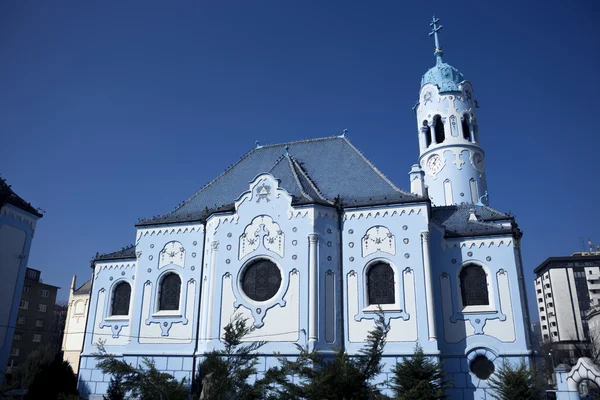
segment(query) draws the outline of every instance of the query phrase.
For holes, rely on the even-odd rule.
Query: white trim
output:
[[[463,262],[456,271],[456,275],[457,297],[459,302],[458,307],[460,312],[464,314],[475,313],[484,313],[488,312],[490,313],[497,312],[496,300],[494,295],[493,284],[490,269],[484,264],[475,260],[468,260]],[[489,305],[482,305],[464,306],[462,297],[460,273],[461,273],[462,269],[469,265],[473,265],[481,267],[484,271],[486,275],[488,298]]]
[[[376,312],[380,306],[383,311],[402,311],[400,300],[399,282],[400,282],[398,269],[392,261],[383,257],[378,257],[371,260],[365,264],[362,274],[363,278],[363,293],[364,303],[363,312],[372,313]],[[370,300],[368,294],[368,271],[373,265],[379,263],[384,263],[390,266],[394,275],[394,304],[370,304]]]

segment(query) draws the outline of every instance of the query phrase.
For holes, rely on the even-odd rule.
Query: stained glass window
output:
[[[394,274],[391,265],[382,262],[378,262],[370,267],[367,273],[368,301],[369,305],[376,304],[395,304]]]
[[[129,311],[129,307],[131,292],[131,286],[126,282],[121,282],[116,285],[113,292],[113,297],[111,315],[128,315]]]
[[[259,259],[246,267],[242,279],[242,291],[251,299],[257,301],[265,301],[270,299],[275,296],[279,289],[281,284],[281,274],[279,268],[271,261],[264,259]]]
[[[178,275],[174,273],[169,273],[164,276],[161,282],[160,286],[159,305],[159,310],[178,310],[180,297],[181,281]]]
[[[479,379],[484,380],[488,379],[493,373],[495,369],[494,365],[489,359],[484,356],[478,356],[471,362],[470,367],[471,372],[475,374]]]
[[[466,265],[461,271],[459,276],[460,280],[461,291],[463,306],[489,305],[489,299],[486,274],[482,267],[475,265]]]

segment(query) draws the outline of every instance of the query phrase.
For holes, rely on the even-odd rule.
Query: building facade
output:
[[[576,252],[569,256],[548,258],[534,270],[536,276],[535,281],[536,297],[539,314],[542,340],[551,343],[556,352],[557,361],[570,362],[574,363],[578,357],[582,356],[582,350],[587,351],[591,337],[590,332],[590,326],[597,326],[596,318],[600,305],[600,252]]]
[[[24,283],[20,300],[10,356],[7,364],[9,370],[22,364],[31,352],[37,350],[44,345],[51,345],[55,337],[55,333],[52,329],[54,325],[54,309],[58,287],[46,284],[41,281],[41,272],[27,267]]]
[[[62,344],[62,348],[64,359],[69,362],[75,373],[79,372],[79,360],[83,345],[84,335],[86,326],[91,286],[91,280],[86,281],[83,285],[77,288],[76,276],[74,276],[71,284],[66,318]]]
[[[256,147],[171,213],[139,222],[134,245],[113,253],[97,256],[92,263],[93,281],[84,346],[80,362],[79,389],[91,399],[101,399],[111,379],[96,369],[95,344],[102,338],[108,351],[137,366],[144,356],[153,358],[158,368],[179,378],[192,378],[204,353],[224,347],[219,337],[234,314],[240,314],[257,328],[248,340],[263,340],[259,376],[278,362],[274,352],[292,356],[298,354],[297,344],[327,354],[340,347],[352,355],[358,354],[374,324],[376,310],[381,307],[390,326],[379,383],[386,383],[398,356],[411,356],[418,342],[427,355],[441,358],[454,383],[449,393],[455,399],[486,399],[489,378],[504,360],[518,361],[532,354],[520,252],[521,233],[513,217],[489,207],[479,132],[475,116],[476,103],[471,84],[454,68],[444,62],[437,38],[439,26],[434,20],[436,65],[424,75],[416,112],[420,153],[409,174],[412,194],[398,189],[343,136]]]
[[[1,278],[0,283],[0,385],[3,381],[5,369],[11,352],[12,344],[23,286],[30,249],[37,222],[43,215],[16,194],[4,180],[0,178],[0,274]]]

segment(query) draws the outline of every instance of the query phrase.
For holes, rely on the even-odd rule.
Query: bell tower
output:
[[[432,29],[430,36],[434,36],[436,65],[427,71],[422,77],[418,103],[414,109],[417,119],[420,157],[418,164],[413,166],[410,175],[412,191],[418,194],[428,195],[434,206],[440,206],[465,203],[488,204],[487,187],[484,166],[484,152],[480,146],[479,133],[475,111],[477,103],[474,97],[472,86],[456,68],[444,62],[438,34],[442,27],[439,23],[439,19],[434,16],[431,25]]]

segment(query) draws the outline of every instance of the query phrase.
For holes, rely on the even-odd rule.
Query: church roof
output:
[[[101,254],[97,254],[92,261],[92,263],[95,261],[108,261],[112,260],[125,259],[136,258],[135,249],[135,245],[131,245],[114,252]]]
[[[425,199],[400,190],[390,181],[343,136],[335,136],[271,145],[257,146],[219,176],[172,212],[164,215],[141,221],[138,225],[147,225],[182,222],[199,220],[206,215],[206,208],[210,212],[233,209],[233,204],[238,197],[249,188],[249,182],[262,173],[269,172],[281,181],[280,185],[292,195],[294,205],[314,203],[333,204],[338,196],[342,198],[345,206],[360,206],[380,204],[391,204],[421,201]]]
[[[0,208],[6,204],[9,204],[33,215],[39,217],[44,216],[36,210],[33,206],[15,193],[11,188],[11,186],[7,184],[5,180],[0,178]]]
[[[423,76],[421,82],[421,87],[429,83],[437,85],[440,93],[445,92],[460,92],[459,84],[465,80],[463,74],[457,69],[449,64],[442,61],[441,56],[437,61],[435,66],[428,70]]]
[[[84,294],[89,294],[91,290],[91,280],[87,280],[83,285],[78,288],[74,290],[73,294],[79,295]]]
[[[502,213],[487,206],[467,204],[447,206],[432,207],[432,219],[437,222],[445,228],[445,237],[467,237],[497,235],[516,234],[520,236],[522,234],[517,225],[513,216]]]

